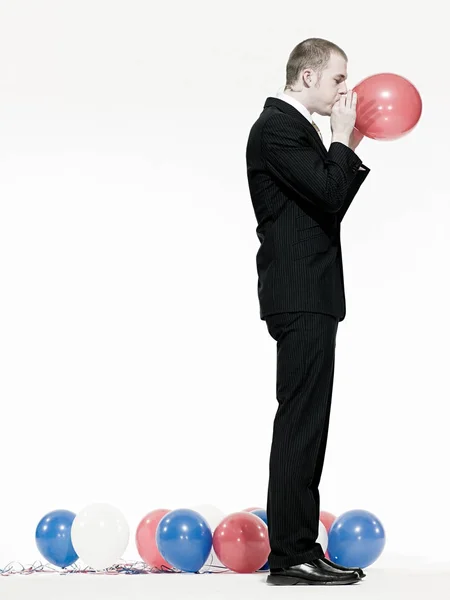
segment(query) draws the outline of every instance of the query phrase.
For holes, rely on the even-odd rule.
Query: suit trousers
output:
[[[291,566],[324,556],[321,545],[316,542],[319,533],[320,497],[318,488],[322,472],[328,433],[334,373],[336,337],[339,320],[331,315],[305,312],[271,314],[265,319],[269,334],[277,343],[276,394],[278,405],[273,426],[273,435],[270,454],[267,505],[267,515],[270,546],[269,565],[271,569]]]

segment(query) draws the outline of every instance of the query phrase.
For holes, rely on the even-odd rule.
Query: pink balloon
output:
[[[252,507],[244,509],[243,510],[242,512],[251,512],[255,510],[263,510],[259,507]]]
[[[168,509],[157,509],[148,513],[140,522],[137,528],[135,541],[139,555],[150,567],[155,567],[161,570],[165,568],[173,569],[172,565],[168,564],[159,552],[156,542],[156,530],[160,522],[165,515],[171,511]]]
[[[222,520],[214,531],[213,540],[213,547],[220,561],[229,569],[237,573],[252,573],[258,570],[267,562],[270,551],[268,529],[263,520],[254,514],[242,511],[230,514]]]
[[[329,512],[325,511],[320,511],[320,520],[325,527],[328,533],[333,523],[336,520],[336,516]]]
[[[352,89],[357,93],[357,115],[355,128],[367,137],[377,140],[395,140],[409,133],[417,125],[422,113],[422,100],[418,91],[412,83],[403,77],[392,73],[379,73],[363,80]]]

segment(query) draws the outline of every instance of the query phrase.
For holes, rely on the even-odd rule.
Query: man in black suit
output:
[[[269,556],[270,573],[266,582],[277,585],[316,584],[350,584],[361,580],[365,575],[361,569],[343,567],[326,559],[318,539],[320,507],[318,487],[323,467],[330,414],[337,328],[346,313],[340,235],[341,221],[369,171],[354,151],[363,137],[355,128],[357,98],[355,93],[346,89],[347,57],[343,50],[331,42],[318,38],[310,38],[297,45],[291,53],[286,68],[286,85],[283,92],[266,100],[263,111],[251,128],[246,153],[249,190],[258,225],[256,231],[261,244],[256,256],[260,318],[265,321],[270,335],[277,343],[277,391],[278,408],[275,416],[270,457],[267,512],[271,552]],[[332,140],[328,151],[312,118],[313,113],[331,117]]]

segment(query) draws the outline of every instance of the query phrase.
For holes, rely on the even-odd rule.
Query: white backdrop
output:
[[[321,486],[322,508],[337,514],[356,507],[372,511],[383,521],[387,536],[386,553],[440,560],[450,559],[449,526],[444,517],[450,500],[448,473],[449,247],[448,134],[447,22],[437,0],[413,15],[410,2],[326,2],[306,15],[302,3],[285,0],[216,3],[202,0],[164,4],[142,0],[0,0],[0,450],[1,454],[0,568],[12,559],[27,563],[41,558],[34,543],[35,526],[44,514],[59,507],[77,512],[90,502],[108,502],[120,508],[129,520],[132,534],[126,557],[138,559],[133,536],[138,522],[149,510],[212,503],[227,513],[255,505],[265,506],[272,424],[275,413],[276,344],[258,315],[256,257],[259,245],[246,177],[245,150],[249,129],[262,110],[265,99],[283,85],[288,53],[307,36],[328,37],[349,53],[349,86],[376,72],[391,71],[409,78],[421,92],[424,110],[419,126],[407,137],[392,143],[363,140],[357,153],[372,170],[343,222],[342,237],[348,314],[338,331],[334,396],[327,454]],[[329,119],[316,118],[328,143]]]

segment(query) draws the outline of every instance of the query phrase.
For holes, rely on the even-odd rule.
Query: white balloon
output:
[[[319,533],[318,537],[316,541],[318,543],[322,546],[323,552],[326,553],[328,545],[328,534],[326,528],[320,520],[319,522]]]
[[[213,535],[215,530],[219,524],[227,515],[222,510],[215,506],[210,504],[204,504],[191,507],[191,510],[195,510],[202,515],[209,526]],[[209,570],[210,568],[219,567],[226,570],[226,568],[217,556],[217,555],[213,547],[211,553],[200,572]]]
[[[130,533],[129,525],[120,510],[108,504],[96,503],[87,506],[78,513],[72,523],[71,534],[72,543],[76,553],[86,564],[96,570],[101,570],[110,567],[122,557],[129,543]]]

